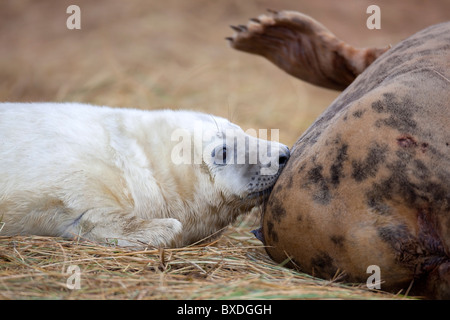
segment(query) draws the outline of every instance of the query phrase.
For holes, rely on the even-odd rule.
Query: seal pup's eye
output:
[[[221,146],[219,146],[214,149],[213,150],[211,154],[212,158],[214,158],[214,164],[219,165],[226,165],[227,159],[227,146],[225,145]]]

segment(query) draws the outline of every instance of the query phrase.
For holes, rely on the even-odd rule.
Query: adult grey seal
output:
[[[322,25],[311,18],[297,12],[279,11],[253,19],[245,26],[233,27],[238,32],[229,39],[233,48],[262,55],[294,76],[321,86],[338,89],[347,87],[341,94],[294,144],[288,164],[275,185],[270,197],[263,217],[262,232],[269,255],[277,262],[290,258],[290,266],[320,277],[329,279],[340,273],[343,281],[365,283],[371,274],[366,273],[370,266],[378,266],[381,274],[381,289],[408,292],[433,298],[450,298],[450,21],[426,28],[389,49],[356,49],[338,39]]]

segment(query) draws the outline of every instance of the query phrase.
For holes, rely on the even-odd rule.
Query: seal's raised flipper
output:
[[[227,38],[234,49],[263,56],[282,69],[293,76],[316,85],[337,90],[343,90],[376,59],[390,48],[370,48],[358,49],[340,40],[320,23],[308,16],[294,11],[282,11],[278,12],[270,10],[268,14],[260,16],[256,19],[250,19],[247,25],[231,26],[237,32],[231,37]]]

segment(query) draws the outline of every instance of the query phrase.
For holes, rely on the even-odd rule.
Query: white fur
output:
[[[96,241],[117,239],[119,245],[148,244],[154,246],[177,246],[189,244],[213,233],[227,225],[239,214],[259,203],[246,198],[252,190],[248,183],[258,175],[259,165],[216,166],[212,158],[204,157],[200,163],[174,164],[172,150],[179,142],[171,139],[174,130],[181,129],[193,133],[196,124],[201,123],[206,132],[211,132],[211,143],[223,144],[220,134],[229,129],[237,136],[246,134],[239,128],[225,119],[191,111],[147,111],[93,106],[75,103],[1,103],[0,111],[0,221],[5,223],[0,235],[29,234],[85,238]],[[285,151],[285,146],[272,142],[270,148]],[[194,144],[194,153],[203,153],[205,149]],[[258,139],[258,143],[269,143]],[[277,175],[273,175],[273,183]]]

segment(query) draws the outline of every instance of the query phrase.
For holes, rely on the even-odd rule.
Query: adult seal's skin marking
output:
[[[311,18],[296,12],[276,12],[253,19],[229,40],[233,48],[263,55],[289,73],[302,79],[328,88],[333,87],[341,76],[347,80],[340,84],[344,87],[352,82],[345,90],[296,142],[292,149],[291,159],[276,183],[268,201],[263,219],[262,233],[269,255],[278,262],[284,261],[287,255],[293,260],[291,266],[324,278],[332,278],[338,270],[345,272],[344,281],[365,283],[369,275],[366,271],[369,265],[378,265],[381,271],[382,289],[397,292],[402,288],[405,293],[412,284],[410,293],[435,298],[450,299],[450,22],[438,24],[419,32],[378,56],[376,50],[354,55],[335,54],[349,49],[344,42],[337,43],[323,27]],[[359,66],[360,75],[351,80],[349,66]]]
[[[121,246],[183,246],[205,238],[222,229],[240,214],[260,205],[266,198],[289,157],[289,149],[281,144],[251,137],[240,128],[226,119],[192,111],[149,111],[100,107],[71,103],[2,103],[0,107],[0,215],[3,226],[0,235],[38,235],[76,237],[102,242],[112,240]],[[195,139],[199,124],[202,129],[199,141]],[[267,150],[265,154],[256,150]],[[245,161],[238,161],[241,155]]]

